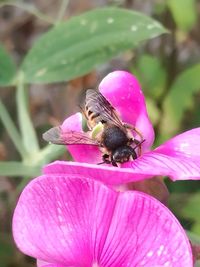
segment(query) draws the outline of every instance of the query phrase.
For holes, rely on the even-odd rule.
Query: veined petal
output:
[[[77,176],[67,175],[63,176],[55,175],[54,177],[42,176],[32,181],[25,189],[22,193],[14,213],[13,222],[13,233],[15,241],[21,251],[28,255],[53,264],[68,266],[81,266],[79,267],[92,266],[93,262],[98,256],[103,247],[109,227],[117,196],[116,192],[103,185],[91,180],[85,179],[81,179]]]
[[[101,152],[100,151],[98,147],[99,146],[87,145],[68,145],[67,148],[68,150],[71,154],[74,160],[79,162],[96,163],[100,163],[102,160]],[[68,130],[74,130],[72,131],[82,132],[82,114],[80,113],[76,113],[65,120],[61,126],[62,131],[64,132]]]
[[[171,156],[159,153],[158,154],[156,150],[151,152],[147,153],[142,156],[137,160],[128,162],[123,166],[125,167],[132,168],[134,173],[138,168],[142,168],[141,175],[147,174],[152,176],[159,175],[165,176],[169,176],[173,180],[200,180],[200,157],[193,156],[189,157],[183,153],[178,156]]]
[[[143,266],[147,267],[154,266],[158,267],[169,266],[177,267],[184,266],[193,266],[192,261],[192,256],[190,244],[183,229],[170,211],[158,201],[148,195],[134,191],[127,191],[119,194],[109,231],[100,259],[100,266],[113,266],[117,267],[124,266]]]
[[[138,158],[138,161],[130,162],[124,164],[124,167],[128,167],[130,168],[137,169],[138,167],[142,168],[144,172],[154,175],[162,175],[168,176],[174,180],[189,180],[187,179],[196,180],[200,180],[200,128],[196,128],[185,132],[169,140],[157,148],[153,151],[149,152]]]
[[[127,72],[123,71],[114,71],[106,76],[102,81],[99,86],[99,90],[113,106],[118,111],[123,122],[130,124],[136,127],[142,134],[145,141],[142,145],[144,151],[149,150],[149,149],[153,143],[154,139],[154,131],[152,125],[150,121],[147,113],[145,101],[144,96],[140,88],[140,86],[136,78],[131,74]]]
[[[76,176],[43,176],[36,179],[27,186],[21,195],[14,214],[13,223],[13,228],[14,238],[18,246],[24,253],[43,260],[50,263],[42,267],[70,267],[74,266],[85,267],[103,266],[106,267],[113,266],[118,267],[122,266],[126,267],[131,266],[171,266],[176,267],[183,266],[192,267],[192,256],[190,244],[182,228],[176,219],[169,210],[158,201],[147,195],[134,191],[130,192],[118,193],[98,182],[88,179],[82,179]]]

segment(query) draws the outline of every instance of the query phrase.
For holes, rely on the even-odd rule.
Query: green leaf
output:
[[[13,85],[13,80],[15,76],[16,70],[15,64],[14,64],[12,59],[4,48],[0,44],[0,86],[6,86]]]
[[[140,13],[116,8],[103,8],[88,12],[79,16],[73,18],[66,22],[59,24],[41,37],[30,51],[22,64],[21,70],[24,72],[26,82],[31,83],[47,83],[61,81],[66,81],[85,74],[89,72],[99,64],[104,62],[122,52],[135,46],[140,42],[157,36],[168,31],[158,22]]]
[[[199,207],[200,199],[200,192],[196,192],[198,193],[192,193],[194,194],[189,196],[191,197],[188,197],[187,201],[183,207],[182,209],[182,213],[181,214],[186,218],[194,219],[196,222],[200,222],[200,205]]]
[[[189,31],[197,21],[197,13],[196,0],[168,0],[167,5],[168,3],[168,6],[171,11],[178,28],[184,31]]]
[[[166,72],[161,63],[159,59],[147,54],[143,54],[139,59],[137,63],[136,70],[139,75],[139,77],[138,77],[142,84],[142,88],[144,89],[147,94],[154,98],[158,98],[162,95],[166,81]]]
[[[0,263],[0,267],[4,267],[9,266],[9,264],[13,258],[14,256],[14,252],[15,248],[13,242],[12,235],[8,233],[5,230],[4,233],[1,229],[0,242],[0,259],[1,259]],[[12,254],[12,258],[11,256]]]
[[[199,92],[200,86],[200,64],[197,64],[192,67],[186,70],[177,77],[164,101],[163,106],[164,113],[160,129],[162,134],[167,138],[177,132],[180,126],[185,110],[189,108],[192,108],[193,104],[193,99],[194,93]]]
[[[149,115],[151,121],[153,125],[156,125],[158,123],[160,115],[160,111],[156,105],[156,102],[151,98],[146,97],[146,101],[147,111]]]
[[[200,192],[196,192],[198,193],[195,193],[187,199],[187,201],[183,207],[182,206],[182,211],[181,213],[184,218],[191,219],[193,220],[192,231],[195,233],[200,235],[200,205],[199,207],[200,199]]]
[[[28,176],[33,177],[37,176],[41,174],[41,166],[34,166],[26,164],[22,163],[24,162],[18,162],[12,161],[6,162],[6,161],[4,162],[0,162],[0,176]]]

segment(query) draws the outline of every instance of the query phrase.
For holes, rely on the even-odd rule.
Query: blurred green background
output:
[[[135,74],[139,80],[146,97],[148,112],[155,128],[156,136],[155,146],[177,134],[200,125],[200,2],[193,0],[120,0],[112,1],[107,0],[61,1],[29,0],[25,1],[0,1],[0,267],[28,267],[35,266],[34,260],[21,254],[16,248],[12,240],[11,227],[12,215],[19,194],[28,181],[39,174],[43,165],[55,159],[60,158],[65,160],[69,158],[64,148],[46,144],[41,137],[42,133],[50,127],[58,124],[69,115],[79,111],[78,104],[82,101],[86,89],[97,87],[100,80],[109,72],[118,69],[125,69]],[[194,242],[200,243],[200,181],[186,181],[172,182],[166,179],[170,194],[170,208],[178,218]],[[130,11],[139,11],[141,16],[134,13],[118,13],[114,7],[126,8]],[[170,31],[168,33],[154,21],[149,21],[148,17],[154,18]],[[148,31],[141,27],[137,32],[134,25],[144,25],[149,27]],[[102,13],[97,10],[103,7],[112,7],[112,11],[106,10]],[[105,21],[106,15],[111,28],[109,33]],[[125,30],[127,26],[131,29],[131,34]],[[84,13],[96,9],[93,13]],[[98,24],[93,23],[94,17]],[[113,18],[116,23],[112,23]]]

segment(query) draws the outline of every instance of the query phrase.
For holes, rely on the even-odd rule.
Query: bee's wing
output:
[[[74,131],[69,130],[64,132],[62,131],[61,127],[57,126],[59,127],[53,127],[43,134],[43,138],[45,141],[50,142],[54,144],[67,145],[80,144],[95,145],[99,145],[99,143],[91,138],[90,137],[87,133]]]
[[[121,128],[124,128],[122,122],[117,114],[115,109],[114,108],[106,99],[101,93],[96,91],[92,89],[88,89],[86,93],[86,105],[93,113],[98,114],[99,114],[100,120],[101,121],[102,120],[106,122],[110,122]]]

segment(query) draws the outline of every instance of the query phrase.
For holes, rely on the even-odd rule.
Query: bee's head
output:
[[[122,146],[117,148],[112,154],[113,161],[116,162],[122,163],[125,162],[129,161],[131,156],[132,156],[133,159],[136,159],[137,157],[137,155],[134,149],[130,146],[129,146],[125,145],[127,146]]]

